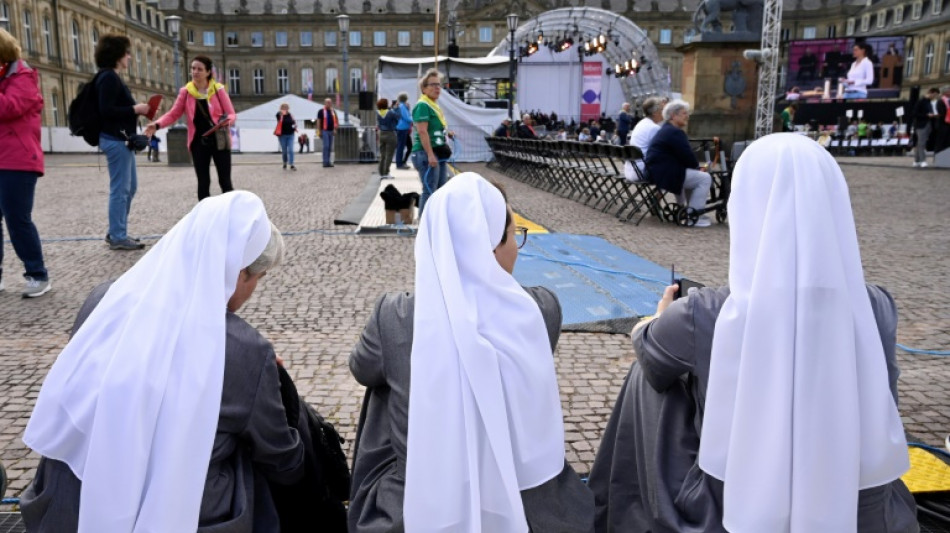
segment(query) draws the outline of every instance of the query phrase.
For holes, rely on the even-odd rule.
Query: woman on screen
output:
[[[853,53],[855,60],[851,66],[846,79],[841,80],[845,87],[844,89],[843,98],[848,99],[852,99],[867,98],[867,88],[874,83],[874,72],[872,63],[870,57],[873,51],[869,45],[865,43],[856,43],[853,48]]]

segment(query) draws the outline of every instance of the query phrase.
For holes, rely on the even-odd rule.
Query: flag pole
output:
[[[438,70],[439,42],[439,34],[440,12],[441,0],[436,0],[435,5],[435,20],[434,43],[434,69]]]

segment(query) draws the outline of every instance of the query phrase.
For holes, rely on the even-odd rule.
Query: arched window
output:
[[[144,79],[144,67],[143,63],[141,59],[141,50],[137,48],[135,51],[135,59],[137,75],[140,81]]]
[[[82,61],[79,23],[74,19],[71,24],[72,30],[72,49],[73,61],[76,66],[80,66]]]
[[[51,98],[50,107],[52,114],[53,122],[53,126],[60,126],[60,121],[58,104],[59,100],[58,93],[54,88],[51,93]]]
[[[48,16],[44,16],[43,20],[43,24],[42,31],[46,49],[46,54],[48,58],[52,58],[54,56],[54,52],[52,36],[52,25],[51,20]]]
[[[913,45],[909,45],[907,48],[905,63],[905,68],[904,77],[910,77],[914,76],[915,61],[914,50]]]
[[[362,80],[362,69],[358,67],[350,69],[350,94],[358,93],[360,91]]]
[[[146,51],[146,72],[148,81],[154,81],[154,75],[152,69],[152,62],[151,53],[148,51]]]
[[[92,38],[92,45],[94,50],[97,45],[99,40],[99,36],[100,36],[98,28],[93,27]]]
[[[923,68],[923,75],[926,76],[930,75],[932,73],[933,69],[935,54],[935,47],[933,42],[931,42],[926,45],[925,52]]]
[[[23,14],[23,29],[24,31],[23,38],[25,46],[27,52],[31,53],[34,51],[33,32],[33,17],[31,11],[27,9]]]

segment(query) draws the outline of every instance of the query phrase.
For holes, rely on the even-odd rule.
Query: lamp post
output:
[[[166,137],[167,161],[169,166],[185,166],[191,164],[190,158],[191,156],[187,146],[187,131],[180,118],[169,130]],[[167,30],[171,33],[173,41],[173,62],[175,87],[173,94],[182,87],[181,58],[179,49],[180,41],[181,17],[176,15],[166,17]]]
[[[515,64],[515,32],[518,26],[519,15],[512,13],[507,16],[507,26],[510,34],[509,41],[509,89],[508,93],[509,107],[508,105],[510,123],[513,124],[513,108],[515,83],[516,79]]]
[[[344,77],[343,92],[344,118],[344,124],[349,125],[349,84],[348,59],[348,32],[350,19],[347,14],[342,14],[337,17],[341,34],[342,48],[342,57],[343,71],[342,76]]]
[[[172,35],[174,48],[173,55],[175,90],[179,89],[182,85],[181,74],[181,61],[179,49],[180,41],[180,31],[181,17],[176,15],[172,15],[167,17],[166,18],[166,24],[168,29]]]

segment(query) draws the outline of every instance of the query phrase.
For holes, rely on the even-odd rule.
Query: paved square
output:
[[[298,156],[298,172],[281,171],[280,154],[234,155],[234,186],[260,194],[274,223],[288,234],[285,264],[268,275],[240,314],[272,341],[307,400],[339,427],[350,448],[364,390],[349,375],[346,360],[378,296],[385,291],[413,289],[413,238],[387,235],[358,236],[348,227],[333,227],[332,220],[362,189],[375,165],[345,165],[322,169],[318,153]],[[52,293],[35,300],[20,299],[22,267],[8,242],[4,244],[4,292],[0,292],[0,457],[12,480],[7,496],[17,496],[28,483],[38,460],[20,440],[43,379],[63,346],[80,303],[95,285],[123,274],[143,253],[110,251],[103,240],[107,226],[108,175],[104,156],[56,155],[47,158],[47,175],[39,180],[34,213],[54,287]],[[946,296],[950,275],[950,214],[950,170],[913,171],[908,158],[852,158],[841,160],[850,185],[867,281],[885,286],[895,296],[900,312],[898,342],[918,348],[950,350],[950,302]],[[728,268],[728,228],[718,225],[705,229],[682,229],[647,219],[637,227],[568,200],[539,191],[474,164],[461,166],[505,183],[514,210],[556,232],[596,235],[663,266],[674,262],[684,275],[710,285],[726,283]],[[598,333],[564,333],[556,353],[569,459],[578,472],[588,472],[606,421],[633,356],[627,336]],[[950,430],[950,358],[901,354],[900,408],[907,430],[936,446]],[[138,157],[139,190],[132,206],[129,231],[150,244],[195,205],[197,183],[192,169],[147,162]]]

